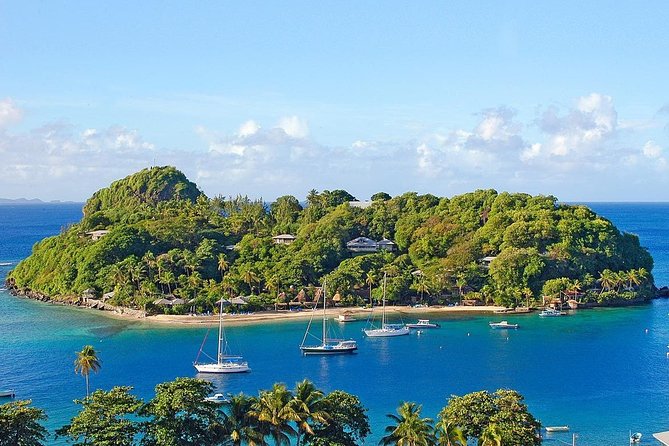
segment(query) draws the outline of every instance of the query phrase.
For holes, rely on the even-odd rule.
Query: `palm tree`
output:
[[[615,283],[615,277],[614,272],[608,269],[604,269],[600,274],[600,283],[601,287],[600,294],[605,290],[609,290]]]
[[[250,270],[246,270],[243,274],[242,280],[249,286],[251,294],[253,294],[253,289],[252,285],[255,283],[259,282],[259,280],[258,276],[254,270],[248,269]]]
[[[421,279],[416,283],[414,289],[415,287],[416,291],[420,293],[420,300],[422,304],[424,297],[424,293],[430,294],[430,290],[429,286],[426,282],[421,275]]]
[[[197,269],[200,265],[199,259],[197,257],[192,251],[185,250],[183,259],[184,265],[184,270],[188,276],[192,275]]]
[[[126,273],[123,267],[118,263],[114,263],[111,267],[109,271],[109,278],[113,282],[115,286],[124,285],[128,282]]]
[[[234,446],[240,446],[244,444],[251,446],[262,445],[266,444],[263,434],[259,430],[257,422],[249,413],[256,399],[240,393],[229,398],[223,405],[223,419],[222,424],[225,437],[223,444]]]
[[[306,379],[296,385],[292,402],[293,408],[298,416],[297,446],[299,446],[305,435],[313,435],[313,430],[309,422],[314,421],[326,425],[330,417],[326,411],[321,410],[323,393],[315,387],[313,383]]]
[[[392,414],[386,415],[395,422],[385,428],[386,435],[380,440],[379,445],[416,446],[431,446],[435,444],[436,440],[432,426],[432,419],[419,417],[422,407],[412,402],[403,402],[397,410],[398,415]]]
[[[152,251],[148,251],[143,255],[142,260],[145,264],[148,272],[148,277],[152,279],[153,277],[153,268],[157,265],[157,261],[155,255]]]
[[[533,294],[532,290],[528,287],[524,287],[521,289],[521,293],[526,300],[526,305],[529,309],[530,305],[530,299],[533,298]]]
[[[168,290],[168,293],[172,294],[172,284],[177,280],[173,272],[171,271],[163,271],[163,272],[159,277],[159,281],[162,285],[166,285]]]
[[[262,391],[259,397],[254,403],[248,414],[258,420],[261,424],[261,430],[266,429],[267,433],[271,436],[276,446],[290,446],[290,438],[296,436],[296,431],[289,423],[300,419],[295,411],[291,401],[293,397],[291,393],[284,384],[274,384],[273,388],[268,391]]]
[[[221,281],[223,280],[224,274],[229,268],[229,263],[223,253],[220,253],[218,256],[217,268],[221,274]]]
[[[463,292],[463,288],[468,285],[467,280],[467,279],[465,275],[461,273],[457,275],[456,281],[456,285],[458,288],[460,298],[462,298]]]
[[[442,418],[436,425],[437,443],[440,446],[467,446],[467,441],[462,430],[456,426],[453,425]]]
[[[86,384],[87,398],[89,395],[89,375],[91,371],[97,373],[101,367],[101,362],[97,356],[97,354],[92,345],[87,345],[79,352],[77,352],[77,357],[74,362],[75,370],[75,374],[81,373],[85,378]]]
[[[377,282],[377,278],[374,272],[373,271],[369,271],[366,275],[365,282],[369,287],[369,294],[370,304],[372,304],[372,288]]]
[[[639,268],[637,271],[637,275],[640,282],[640,283],[644,282],[648,279],[649,275],[648,271],[644,268]]]
[[[502,434],[501,430],[498,425],[493,423],[488,425],[482,433],[478,441],[478,446],[502,446]]]

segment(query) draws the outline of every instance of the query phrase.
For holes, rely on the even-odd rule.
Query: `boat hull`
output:
[[[314,346],[312,347],[306,346],[300,348],[304,355],[328,355],[349,354],[353,353],[357,350],[357,346],[355,347],[335,348],[331,348],[320,346]]]
[[[517,324],[512,324],[506,323],[502,322],[504,323],[489,323],[489,326],[494,329],[516,329],[520,326]]]
[[[16,395],[15,394],[14,390],[8,389],[6,390],[0,390],[0,397],[12,398]]]
[[[404,325],[408,328],[413,329],[427,329],[437,328],[441,327],[437,324],[429,323],[431,324],[421,324],[415,323],[417,324],[408,324]]]
[[[238,373],[249,372],[250,369],[247,363],[242,363],[222,362],[224,363],[200,364],[194,364],[194,366],[199,373],[225,374],[230,373]]]
[[[393,337],[397,336],[408,335],[410,332],[409,328],[405,327],[400,328],[392,328],[370,329],[363,330],[363,331],[367,337]]]

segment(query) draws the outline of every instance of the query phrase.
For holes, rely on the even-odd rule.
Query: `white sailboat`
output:
[[[381,326],[378,328],[368,328],[363,330],[366,336],[371,337],[391,337],[404,335],[408,335],[410,332],[409,328],[403,325],[389,324],[386,321],[386,275],[384,273],[382,306],[382,313]]]
[[[318,302],[314,306],[311,317],[300,348],[303,354],[308,355],[314,354],[323,355],[345,354],[352,353],[357,350],[357,342],[354,340],[333,339],[328,337],[326,307],[325,282],[323,284],[323,306],[322,329],[322,333],[319,339],[320,343],[315,345],[305,345],[309,334],[314,315],[317,312]]]
[[[214,373],[218,374],[225,373],[238,373],[251,371],[248,364],[241,356],[228,354],[228,347],[223,326],[223,298],[218,303],[220,304],[219,313],[219,319],[218,342],[216,362],[206,363],[198,363],[198,359],[203,352],[203,348],[206,340],[206,336],[201,346],[196,359],[194,365],[198,372],[203,373]]]

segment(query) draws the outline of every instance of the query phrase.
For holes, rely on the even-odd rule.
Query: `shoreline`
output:
[[[218,315],[169,315],[163,314],[146,316],[144,312],[123,307],[116,307],[93,300],[84,302],[78,298],[71,301],[58,301],[34,292],[29,293],[21,292],[15,289],[6,290],[14,297],[38,301],[47,304],[70,307],[76,309],[98,314],[104,317],[131,322],[153,325],[158,325],[176,327],[188,327],[218,324]],[[308,319],[314,315],[314,310],[307,309],[302,311],[279,310],[270,310],[251,313],[225,313],[223,319],[226,325],[256,325]],[[423,315],[492,314],[506,308],[499,306],[430,306],[422,307],[400,306],[386,306],[386,312],[391,315],[408,316],[414,315],[417,317]],[[365,321],[373,310],[369,307],[332,307],[326,309],[326,315],[337,322],[338,316],[345,313],[350,314],[355,320],[341,323],[349,323]],[[373,307],[377,315],[381,311],[380,307]],[[316,313],[322,314],[322,310],[317,308]]]
[[[313,316],[314,310],[291,311],[285,310],[265,311],[247,314],[224,314],[223,320],[226,325],[250,325],[308,319]],[[386,306],[386,312],[391,315],[419,315],[432,314],[436,315],[472,313],[477,314],[492,314],[496,311],[505,308],[497,306],[484,306],[424,307],[416,308],[405,306]],[[218,323],[218,315],[201,316],[189,315],[155,315],[136,320],[147,323],[164,325],[179,326],[213,325]],[[326,309],[326,315],[337,323],[337,317],[345,312],[353,317],[355,321],[342,322],[343,324],[365,321],[372,311],[370,308],[358,307],[336,307]],[[322,314],[322,310],[317,310],[316,313]],[[121,315],[117,316],[127,318]]]
[[[14,297],[35,300],[45,303],[76,308],[97,313],[104,317],[131,322],[157,326],[176,327],[212,326],[218,324],[218,315],[169,315],[163,314],[147,316],[144,311],[130,308],[113,306],[96,299],[85,298],[81,295],[67,300],[55,300],[43,294],[29,290],[12,289],[11,285],[5,289]],[[454,306],[433,306],[415,307],[404,305],[386,306],[386,312],[392,315],[403,317],[433,315],[437,318],[446,315],[461,315],[466,314],[483,315],[488,314],[503,318],[507,315],[531,314],[535,309],[516,311],[500,306],[489,305],[467,306],[462,305]],[[312,317],[314,311],[310,309],[302,309],[301,311],[279,310],[268,310],[251,313],[225,313],[223,319],[228,326],[256,325],[303,320]],[[365,321],[373,310],[367,307],[331,307],[326,310],[326,315],[336,322],[339,315],[346,313],[351,315],[355,320],[340,323],[347,323]],[[597,304],[583,305],[582,309],[605,307],[620,307],[641,305],[651,301],[634,300],[606,305]],[[669,296],[669,288],[665,287],[657,291],[667,290],[664,294],[656,293],[655,299]],[[373,307],[378,314],[381,307]]]

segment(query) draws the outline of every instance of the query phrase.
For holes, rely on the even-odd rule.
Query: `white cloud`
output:
[[[647,141],[644,145],[642,149],[642,153],[648,158],[655,159],[660,158],[662,154],[662,148],[653,141]]]
[[[505,107],[483,110],[479,115],[481,119],[472,131],[457,129],[445,134],[435,134],[417,144],[415,150],[417,157],[415,161],[418,173],[429,177],[461,182],[466,178],[472,185],[482,178],[495,176],[497,172],[510,167],[510,162],[520,157],[528,145],[521,136],[522,125],[515,120],[515,111]]]
[[[277,127],[281,129],[288,135],[295,138],[306,138],[309,133],[308,124],[303,120],[296,116],[291,116],[287,117],[284,117],[279,120]]]
[[[250,121],[246,121],[240,128],[239,127],[238,134],[240,137],[244,137],[252,135],[256,133],[260,130],[260,126],[254,121],[252,120],[248,120]]]
[[[22,119],[23,114],[21,110],[19,109],[11,98],[7,98],[0,101],[0,129],[8,126],[18,122]]]
[[[567,112],[564,116],[559,116],[559,110],[555,107],[548,107],[537,122],[538,126],[549,138],[544,144],[545,153],[558,157],[568,157],[587,155],[603,148],[602,144],[615,136],[618,120],[616,111],[611,97],[597,93],[591,94],[578,98],[575,107]]]
[[[227,131],[199,126],[193,132],[200,137],[203,147],[187,151],[159,149],[137,131],[118,126],[78,130],[64,124],[52,124],[13,134],[0,128],[0,188],[6,196],[36,196],[46,199],[84,199],[114,180],[153,164],[173,165],[182,170],[209,195],[235,195],[239,193],[271,199],[279,195],[292,194],[302,199],[310,189],[346,189],[363,200],[382,189],[392,194],[413,190],[447,196],[481,188],[555,194],[562,198],[565,190],[571,190],[574,198],[580,192],[600,189],[603,193],[619,184],[641,183],[639,172],[667,169],[662,137],[640,137],[643,129],[630,127],[622,131],[612,97],[595,93],[574,100],[572,108],[547,107],[541,110],[538,118],[532,122],[522,121],[515,110],[505,107],[485,109],[474,115],[471,125],[443,130],[425,131],[411,139],[386,141],[372,139],[366,134],[355,135],[350,144],[329,147],[311,139],[305,119],[296,116],[268,119],[270,123],[250,119]],[[0,101],[5,124],[19,120],[22,112],[12,101]],[[655,175],[654,181],[664,181],[664,175]]]

